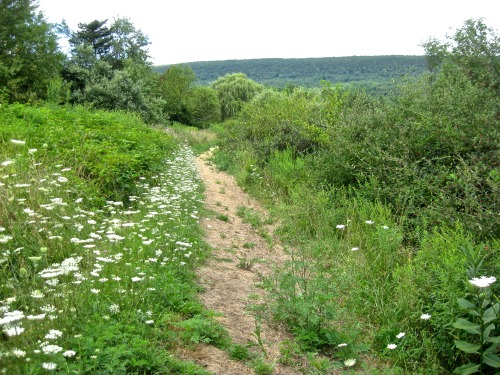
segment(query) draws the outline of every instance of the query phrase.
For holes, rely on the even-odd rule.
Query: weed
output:
[[[218,214],[217,216],[217,220],[218,219],[225,222],[229,222],[229,216],[224,214]]]
[[[230,346],[229,351],[229,357],[234,360],[243,361],[250,359],[250,353],[247,347],[240,345],[235,344]]]
[[[252,366],[254,370],[257,375],[270,375],[274,373],[275,368],[275,364],[264,360],[262,358],[258,358],[252,362]]]
[[[255,259],[249,259],[245,257],[242,258],[238,257],[237,257],[239,260],[237,267],[244,270],[251,270],[256,261]]]
[[[44,367],[56,367],[57,371],[67,373],[127,373],[208,374],[197,366],[173,359],[169,350],[177,346],[205,342],[222,347],[227,346],[227,334],[195,298],[199,290],[194,281],[194,269],[208,253],[202,238],[197,215],[201,208],[201,188],[192,151],[186,146],[176,147],[172,138],[163,132],[154,131],[123,114],[103,112],[87,112],[82,108],[32,108],[16,105],[0,107],[0,155],[2,178],[0,185],[0,323],[5,340],[0,340],[0,367],[7,374],[41,373]]]

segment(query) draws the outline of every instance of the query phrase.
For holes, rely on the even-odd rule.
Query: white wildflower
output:
[[[490,277],[482,276],[479,278],[474,278],[468,281],[472,284],[477,287],[482,288],[488,287],[494,283],[496,282],[496,278],[493,276]]]
[[[52,362],[44,362],[42,365],[43,368],[50,371],[53,370],[55,370],[57,368],[57,364]]]
[[[39,290],[35,290],[31,293],[31,297],[36,299],[43,298],[45,295]]]
[[[72,350],[68,350],[64,352],[63,355],[65,357],[72,357],[76,355],[76,352]]]
[[[356,363],[356,359],[352,358],[350,358],[346,360],[345,359],[344,364],[345,366],[350,367],[354,366]]]
[[[12,160],[7,160],[3,162],[0,164],[2,166],[7,166],[12,164],[15,162]]]
[[[15,348],[11,351],[13,355],[20,358],[20,357],[24,357],[26,354],[26,352],[22,350]]]
[[[9,327],[4,327],[4,333],[8,336],[15,336],[19,335],[24,332],[25,329],[23,327],[15,326],[14,327],[7,328]]]
[[[53,329],[51,329],[48,334],[45,335],[45,339],[56,339],[62,337],[63,333],[61,331]]]
[[[57,345],[48,344],[44,345],[42,343],[42,351],[46,354],[54,354],[62,351],[63,349],[63,348]]]
[[[5,313],[3,318],[0,318],[0,324],[5,324],[20,320],[24,318],[24,313],[20,311],[16,310],[14,311]]]
[[[109,306],[109,310],[111,314],[118,314],[120,311],[120,306],[117,304],[113,304]]]

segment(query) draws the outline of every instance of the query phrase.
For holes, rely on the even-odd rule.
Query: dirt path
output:
[[[266,218],[266,213],[260,206],[238,187],[233,177],[218,171],[209,161],[211,153],[207,152],[201,155],[197,160],[198,169],[206,187],[205,196],[205,207],[216,214],[202,219],[202,225],[205,231],[207,243],[214,249],[212,259],[198,271],[200,282],[205,289],[200,298],[207,308],[221,313],[219,321],[225,326],[235,343],[243,345],[251,343],[255,345],[253,350],[261,354],[265,351],[268,356],[268,361],[276,363],[275,374],[300,374],[296,370],[277,363],[280,344],[289,337],[285,330],[280,327],[262,322],[261,335],[264,350],[257,344],[256,321],[248,307],[260,302],[265,292],[255,284],[261,282],[261,276],[269,273],[274,264],[283,262],[286,258],[282,248],[275,244],[271,246],[258,231],[239,217],[237,212],[243,207],[258,213],[261,218]],[[204,366],[211,372],[221,375],[237,375],[254,374],[253,370],[241,362],[230,360],[226,353],[210,346],[203,346],[194,353],[190,353],[198,363]],[[258,230],[273,230],[260,226]]]

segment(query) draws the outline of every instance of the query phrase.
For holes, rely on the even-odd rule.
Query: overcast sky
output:
[[[270,0],[134,0],[39,0],[39,8],[50,22],[59,22],[64,18],[72,29],[77,29],[77,23],[108,19],[110,24],[115,17],[125,17],[130,19],[136,28],[142,30],[150,39],[149,53],[154,64],[172,64],[184,62],[274,57],[287,58],[371,55],[421,55],[425,53],[419,45],[430,37],[444,40],[446,33],[461,26],[466,19],[482,17],[487,25],[500,31],[500,0],[421,0],[417,1],[399,0]]]

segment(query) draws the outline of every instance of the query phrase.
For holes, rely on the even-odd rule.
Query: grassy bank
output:
[[[37,108],[16,105],[0,107],[0,176],[0,324],[2,331],[0,342],[0,366],[2,373],[35,374],[46,372],[112,374],[138,373],[205,374],[204,370],[192,364],[178,360],[172,355],[178,347],[203,342],[222,346],[227,344],[226,334],[197,300],[193,269],[206,257],[208,251],[202,240],[198,225],[202,189],[193,161],[193,154],[188,147],[177,145],[172,136],[146,127],[136,118],[126,114],[102,112],[90,113],[81,108]]]

